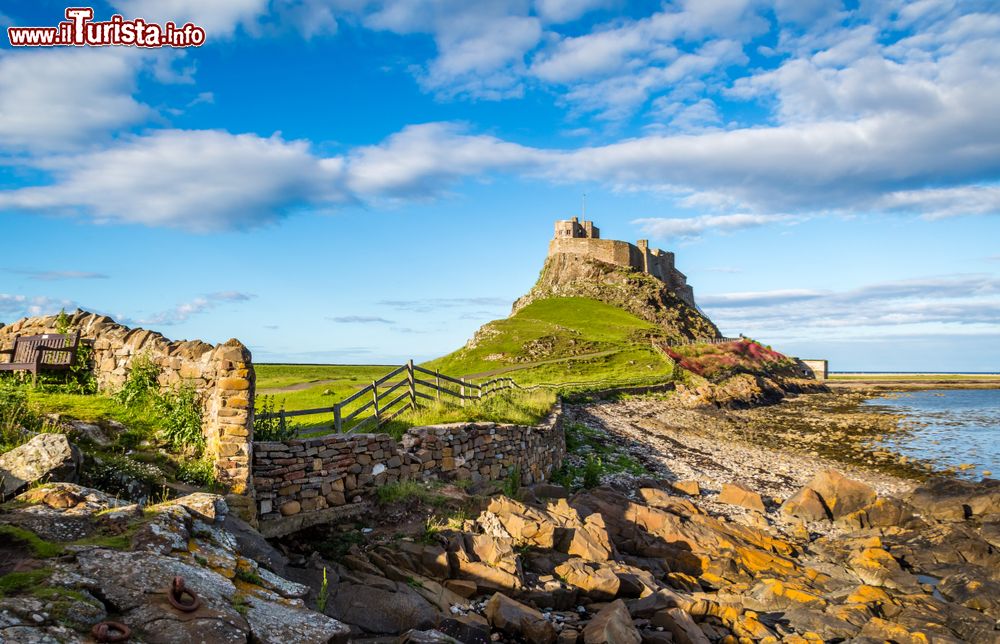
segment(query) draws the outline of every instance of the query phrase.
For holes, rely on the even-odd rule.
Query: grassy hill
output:
[[[665,335],[660,327],[612,305],[582,297],[555,297],[535,301],[508,318],[489,323],[480,329],[464,348],[424,365],[450,375],[478,378],[502,374],[512,377],[520,384],[592,382],[596,384],[661,381],[672,376],[672,365],[653,349],[651,340]]]

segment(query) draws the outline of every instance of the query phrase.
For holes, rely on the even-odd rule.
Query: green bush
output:
[[[259,396],[255,404],[254,435],[254,441],[283,441],[292,438],[297,434],[298,430],[294,423],[284,421],[278,416],[268,417],[263,416],[276,413],[274,396]],[[279,412],[284,410],[284,401],[277,410]]]
[[[214,489],[218,487],[218,483],[215,475],[214,463],[206,459],[200,459],[189,461],[183,461],[178,464],[175,477],[178,481],[210,489]]]
[[[193,389],[185,387],[177,390],[155,393],[151,396],[151,406],[158,416],[161,424],[160,434],[162,439],[175,451],[189,450],[199,456],[205,447],[205,438],[201,428],[201,403],[197,394]]]
[[[0,381],[0,452],[4,452],[25,442],[30,432],[40,430],[42,423],[41,419],[29,409],[27,389],[23,386],[6,378]]]
[[[128,409],[144,405],[158,390],[158,377],[160,373],[160,367],[153,362],[147,355],[143,354],[133,359],[131,369],[122,387],[114,396],[117,401]]]

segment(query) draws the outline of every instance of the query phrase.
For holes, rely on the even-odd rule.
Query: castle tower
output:
[[[567,220],[559,220],[555,222],[555,238],[585,238],[600,239],[599,229],[593,225],[593,221],[583,221],[582,225],[577,216]]]

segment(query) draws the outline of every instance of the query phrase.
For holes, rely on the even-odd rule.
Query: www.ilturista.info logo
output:
[[[140,18],[127,20],[117,13],[107,21],[93,22],[94,10],[88,7],[70,7],[65,10],[66,20],[53,27],[7,27],[8,36],[11,46],[30,47],[74,46],[132,46],[149,48],[170,47],[180,48],[201,46],[206,41],[205,29],[189,22],[179,27],[173,22],[167,22],[163,25],[146,21]]]

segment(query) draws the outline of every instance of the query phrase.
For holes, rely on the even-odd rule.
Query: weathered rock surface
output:
[[[640,633],[633,625],[631,616],[622,600],[615,600],[604,607],[593,617],[584,629],[583,634],[585,644],[601,644],[605,643],[626,644],[640,644],[642,640]]]
[[[151,643],[222,642],[246,642],[269,643],[346,641],[349,631],[346,625],[305,607],[302,599],[310,589],[280,577],[245,556],[236,537],[224,529],[228,508],[218,495],[196,494],[146,508],[145,513],[94,490],[67,483],[53,483],[29,490],[0,512],[0,523],[31,531],[52,542],[48,550],[33,553],[22,546],[20,568],[34,571],[33,583],[0,600],[0,642],[83,642],[93,625],[107,618],[124,623],[132,630],[133,640]],[[173,580],[178,577],[199,600],[196,609],[180,611],[169,602]],[[0,565],[3,565],[5,545],[0,545]]]
[[[82,456],[78,449],[70,443],[66,435],[55,433],[43,433],[35,436],[26,443],[0,456],[0,501],[17,494],[36,482],[77,482]]]

